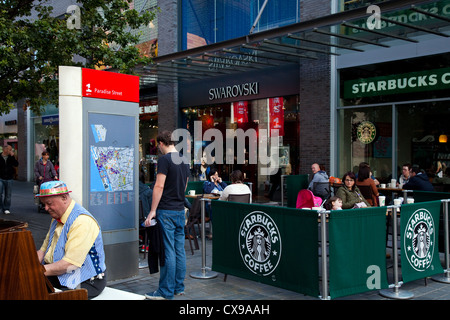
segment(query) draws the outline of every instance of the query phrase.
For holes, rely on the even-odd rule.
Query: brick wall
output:
[[[164,55],[178,51],[178,40],[177,27],[178,27],[177,6],[178,0],[164,0],[157,3],[161,10],[158,16],[158,55]],[[158,131],[161,132],[165,130],[168,130],[172,131],[178,127],[179,110],[178,109],[178,86],[175,84],[167,84],[167,85],[160,83],[158,86],[158,106],[159,110],[158,115]]]
[[[312,60],[302,59],[300,66],[300,86],[299,90],[300,100],[300,163],[299,174],[311,174],[311,164],[316,162],[325,165],[326,171],[329,172],[330,164],[330,61],[329,56],[319,55],[320,59],[316,60]],[[327,0],[305,0],[301,2],[301,21],[307,20],[330,14],[331,10],[331,1]]]

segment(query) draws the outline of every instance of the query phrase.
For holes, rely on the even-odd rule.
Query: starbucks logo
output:
[[[412,268],[418,271],[425,271],[431,264],[433,260],[433,256],[435,239],[434,221],[432,216],[428,210],[424,209],[417,209],[409,219],[405,229],[404,240],[404,250],[408,261]]]
[[[376,134],[376,129],[374,124],[368,121],[363,121],[358,125],[357,130],[357,136],[360,141],[365,144],[368,144],[374,141]]]
[[[268,276],[277,268],[281,255],[281,240],[279,231],[275,223],[270,216],[263,212],[259,211],[255,211],[247,215],[242,222],[239,231],[239,240],[240,252],[243,262],[250,271],[257,275]]]

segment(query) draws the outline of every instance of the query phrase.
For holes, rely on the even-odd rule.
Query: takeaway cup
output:
[[[383,206],[385,206],[385,201],[386,197],[384,196],[379,196],[379,203],[380,207]]]
[[[415,203],[414,202],[414,198],[407,198],[407,204]]]
[[[188,194],[192,196],[193,195],[195,195],[195,190],[189,190]]]
[[[382,188],[386,188],[386,184],[380,184],[381,189]]]
[[[391,184],[392,188],[395,188],[396,186],[396,179],[391,179]]]
[[[402,202],[401,199],[394,199],[394,205],[401,205]]]

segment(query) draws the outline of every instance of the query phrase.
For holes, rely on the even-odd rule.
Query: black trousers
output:
[[[104,289],[106,286],[107,281],[106,278],[106,272],[102,279],[95,278],[94,280],[89,279],[81,283],[79,287],[82,288],[87,289],[88,293],[88,299],[90,299],[94,298],[100,294]],[[70,288],[61,285],[57,276],[48,276],[48,278],[53,287],[62,290],[62,291],[71,290]]]

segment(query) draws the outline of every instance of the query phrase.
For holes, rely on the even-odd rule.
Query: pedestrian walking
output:
[[[157,136],[157,145],[163,156],[159,158],[157,165],[157,175],[153,191],[152,202],[150,211],[145,222],[145,227],[150,227],[152,223],[152,219],[156,218],[156,222],[161,226],[165,255],[164,262],[160,267],[160,275],[159,286],[156,291],[145,294],[146,298],[155,300],[168,299],[173,299],[174,295],[180,295],[184,294],[184,279],[186,272],[186,259],[184,246],[185,240],[184,225],[185,227],[185,212],[184,208],[185,198],[185,192],[189,175],[189,169],[188,160],[177,151],[172,140],[170,131],[165,131]]]
[[[10,145],[3,146],[3,150],[0,159],[0,203],[1,209],[4,214],[10,214],[12,188],[15,171],[14,167],[18,167],[18,162]]]

